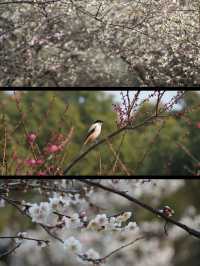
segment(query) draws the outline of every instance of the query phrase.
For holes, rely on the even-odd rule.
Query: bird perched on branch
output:
[[[89,143],[91,143],[97,140],[98,137],[100,136],[103,122],[104,121],[98,120],[94,122],[89,129],[88,132],[87,136],[85,138],[83,146]]]
[[[165,216],[169,217],[173,216],[174,212],[175,213],[173,209],[168,206],[164,206],[163,208],[158,210],[159,212],[164,214]]]

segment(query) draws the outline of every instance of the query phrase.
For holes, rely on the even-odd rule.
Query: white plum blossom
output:
[[[26,232],[20,232],[16,235],[19,237],[24,238],[28,236],[28,233]]]
[[[120,222],[117,222],[116,217],[111,217],[109,220],[109,222],[106,227],[108,231],[109,230],[113,230],[114,231],[122,225],[118,223]]]
[[[100,228],[99,224],[94,220],[91,220],[88,225],[87,228],[88,229],[95,230],[99,230]]]
[[[90,221],[87,228],[89,229],[98,230],[104,228],[108,223],[108,219],[106,215],[107,214],[100,214],[98,215],[93,219]]]
[[[100,214],[96,216],[94,220],[98,225],[102,227],[103,226],[104,226],[108,223],[108,219],[106,215],[107,214]]]
[[[138,227],[136,222],[129,222],[127,226],[125,227],[125,231],[130,231],[134,230]]]
[[[132,214],[131,212],[124,212],[124,213],[116,217],[113,217],[115,216],[109,218],[105,215],[107,214],[100,214],[90,221],[87,227],[88,229],[97,230],[95,231],[102,230],[120,231],[127,230],[133,230],[133,226],[134,228],[136,227],[136,223],[130,222],[128,226],[123,227],[122,224],[124,222],[131,218]]]
[[[129,219],[131,218],[132,214],[131,212],[124,212],[124,213],[116,218],[116,221],[119,222],[125,222]]]
[[[70,229],[71,225],[71,222],[69,218],[65,216],[62,217],[62,222],[63,222],[66,229]]]
[[[70,206],[71,202],[71,198],[68,196],[61,196],[57,193],[56,192],[52,198],[49,198],[50,204],[53,210],[54,209],[58,211],[62,211],[66,209],[66,208]]]
[[[78,240],[72,236],[65,240],[63,245],[65,250],[69,251],[70,252],[77,253],[81,252],[82,248],[82,246],[79,240]]]
[[[76,229],[81,228],[83,227],[83,223],[80,218],[78,213],[75,213],[70,216],[63,216],[61,220],[61,221],[64,225],[65,229]]]
[[[87,257],[87,258],[91,259],[96,260],[100,258],[99,253],[93,249],[89,249],[85,254]]]
[[[71,227],[74,228],[78,228],[82,227],[83,223],[81,221],[79,217],[79,214],[78,213],[74,213],[71,217],[70,222],[71,220]]]
[[[55,198],[51,198],[49,199],[51,208],[56,211],[61,211],[64,204],[62,200],[62,197],[53,197]]]
[[[29,208],[29,212],[33,222],[40,223],[46,223],[51,210],[49,203],[45,202],[41,202],[40,205],[36,204],[34,204]]]
[[[86,201],[83,199],[81,199],[79,194],[76,194],[72,196],[71,194],[71,200],[70,198],[71,204],[77,205],[78,204],[82,204]]]

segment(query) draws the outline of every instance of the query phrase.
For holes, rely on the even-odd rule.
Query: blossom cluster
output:
[[[58,216],[58,219],[64,227],[68,229],[77,228],[86,228],[92,230],[100,231],[104,230],[121,231],[126,231],[135,229],[138,225],[136,223],[131,221],[127,225],[123,226],[127,221],[131,218],[132,214],[131,212],[124,212],[118,215],[108,217],[106,214],[97,214],[95,218],[94,218],[89,221],[89,217],[87,216],[85,210],[78,213],[75,212],[69,215],[70,205],[82,201],[77,194],[75,198],[68,197],[56,196],[52,198],[49,198],[49,202],[42,202],[39,204],[33,204],[22,202],[26,209],[28,206],[28,212],[33,222],[49,225],[49,221],[50,222],[54,221],[53,217]]]
[[[122,223],[124,223],[131,218],[132,214],[131,212],[125,212],[115,217],[109,217],[108,218],[106,214],[99,214],[93,219],[88,223],[87,228],[98,232],[104,230],[102,231],[112,230],[110,231],[130,232],[136,229],[138,227],[137,226],[136,222],[129,222],[126,226],[122,227]],[[73,236],[66,239],[63,244],[64,249],[68,251],[76,254],[81,262],[85,262],[86,260],[87,264],[89,261],[93,262],[99,259],[99,255],[94,249],[90,249],[86,252],[83,252],[83,244],[78,240],[74,237]]]
[[[53,133],[49,140],[41,150],[37,142],[39,142],[39,133],[33,132],[26,132],[26,141],[30,149],[31,154],[25,158],[20,157],[15,150],[12,155],[13,160],[15,160],[16,164],[16,174],[18,174],[18,171],[24,171],[28,175],[35,174],[33,175],[40,176],[57,175],[61,175],[62,173],[61,167],[60,167],[58,162],[57,164],[52,160],[61,154],[66,144],[69,140],[72,134],[72,130],[67,137],[60,133]]]
[[[79,261],[82,263],[87,262],[88,264],[90,260],[91,262],[99,259],[99,257],[100,257],[98,252],[91,248],[85,252],[82,252],[83,246],[80,242],[80,241],[75,238],[72,236],[65,240],[63,245],[64,251],[65,249],[68,253],[69,252],[76,254],[77,256],[78,261]]]
[[[50,197],[48,202],[33,203],[33,204],[23,201],[24,208],[30,216],[33,222],[43,225],[50,229],[57,228],[57,233],[61,230],[64,232],[70,230],[80,230],[81,232],[88,231],[100,233],[101,232],[117,232],[121,233],[132,232],[136,235],[138,231],[138,227],[135,221],[129,221],[132,217],[132,212],[126,211],[116,215],[110,216],[106,214],[97,214],[93,219],[89,218],[86,211],[72,212],[73,206],[84,202],[84,200],[80,198],[79,194],[63,196],[55,193],[54,197]],[[91,263],[99,259],[99,253],[92,248],[89,248],[87,251],[84,243],[83,243],[74,236],[70,236],[63,240],[63,248],[65,251],[73,253],[77,258],[79,262],[86,263]],[[17,240],[19,244],[23,239],[21,233]],[[91,195],[90,191],[87,195]],[[46,243],[42,243],[41,242],[42,246]]]
[[[42,202],[39,204],[34,203],[34,204],[23,202],[24,206],[28,207],[28,212],[31,217],[33,222],[47,224],[49,220],[50,221],[52,220],[50,216],[55,212],[62,214],[66,213],[68,210],[70,205],[73,204],[77,204],[85,200],[80,199],[78,194],[77,193],[74,197],[73,195],[61,196],[55,193],[55,197],[49,198],[49,202]],[[79,214],[74,213],[70,218],[73,223],[74,224],[79,224]],[[63,214],[63,221],[65,222],[66,226],[70,224],[65,221],[68,221],[65,217]]]
[[[132,213],[130,212],[123,212],[125,213],[118,215],[120,216],[113,217],[115,216],[109,217],[108,218],[106,214],[99,214],[93,219],[89,222],[87,228],[90,229],[99,231],[100,230],[104,230],[123,231],[134,230],[137,226],[136,222],[130,222],[124,227],[122,227],[122,223],[125,223],[132,215]]]

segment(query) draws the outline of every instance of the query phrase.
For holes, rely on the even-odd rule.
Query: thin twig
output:
[[[78,257],[79,257],[84,261],[92,262],[95,265],[99,265],[103,263],[105,263],[106,260],[115,254],[123,249],[128,247],[145,238],[144,236],[140,237],[139,237],[133,241],[129,242],[129,243],[122,246],[114,250],[105,256],[101,258],[97,259],[95,259],[87,258],[86,256],[82,255],[78,255]]]
[[[3,161],[2,176],[5,175],[3,174],[7,175],[7,163],[6,159],[7,143],[7,129],[5,121],[5,114],[3,114],[3,118],[4,132],[4,141],[3,156]]]
[[[0,254],[0,258],[2,258],[11,254],[12,253],[21,246],[21,243],[20,243],[16,245],[8,251],[2,254]]]
[[[17,109],[21,117],[21,120],[25,135],[28,140],[28,131],[27,131],[23,115],[23,112],[20,106],[20,103],[17,96],[16,91],[14,91],[14,97]],[[32,144],[31,143],[30,147],[35,160],[37,160],[37,156],[36,155]]]
[[[113,167],[112,172],[114,173],[117,163],[119,162],[120,165],[123,170],[126,174],[126,175],[130,176],[131,175],[128,170],[124,163],[123,163],[119,157],[119,151],[118,154],[116,152],[113,147],[113,146],[110,141],[107,141],[109,147],[111,151],[114,155],[116,159]]]
[[[124,245],[119,248],[118,248],[114,250],[110,253],[101,259],[105,261],[106,260],[113,255],[118,252],[125,248],[126,248],[134,244],[140,240],[144,239],[146,237],[142,236],[140,237],[139,237],[132,241],[127,244]]]

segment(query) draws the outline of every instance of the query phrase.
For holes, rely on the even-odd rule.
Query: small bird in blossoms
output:
[[[102,128],[103,121],[99,120],[98,120],[94,122],[89,129],[88,132],[87,136],[85,138],[83,146],[84,145],[85,145],[89,143],[91,143],[97,140],[98,137],[100,136]]]
[[[158,210],[159,212],[164,214],[165,216],[169,217],[173,216],[174,212],[175,213],[173,209],[172,209],[168,206],[164,206],[163,208]]]

